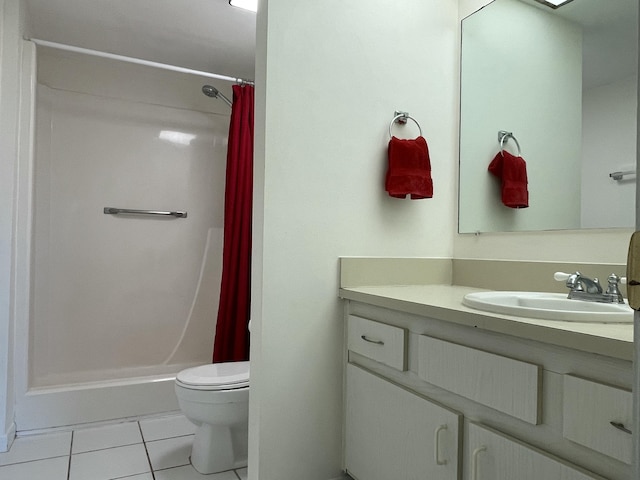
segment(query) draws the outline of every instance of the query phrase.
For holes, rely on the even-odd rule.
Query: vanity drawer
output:
[[[418,376],[427,382],[499,411],[533,424],[540,424],[542,370],[540,366],[422,335],[419,337]]]
[[[347,344],[349,350],[402,371],[406,370],[406,354],[407,332],[405,329],[388,325],[352,315],[348,316],[348,335]]]
[[[570,375],[564,375],[563,414],[563,434],[565,438],[631,465],[632,439],[631,434],[613,426],[611,421],[627,428],[631,428],[632,420],[632,392]]]

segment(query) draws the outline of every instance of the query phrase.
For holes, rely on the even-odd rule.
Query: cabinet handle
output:
[[[434,448],[434,455],[435,461],[438,466],[442,466],[447,465],[447,459],[440,460],[439,453],[440,450],[439,445],[440,432],[448,429],[448,426],[445,424],[437,427],[435,431],[434,438],[435,447]]]
[[[610,424],[617,429],[629,434],[632,434],[632,431],[630,429],[626,428],[624,424],[623,423],[611,421]]]
[[[361,335],[361,337],[364,341],[375,344],[380,345],[384,345],[384,342],[380,340],[373,340],[369,338],[365,335]]]
[[[472,480],[478,480],[478,457],[480,453],[487,450],[487,447],[483,445],[475,449],[472,454]]]

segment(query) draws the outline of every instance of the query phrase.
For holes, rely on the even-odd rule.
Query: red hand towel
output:
[[[526,162],[522,157],[513,155],[506,151],[502,151],[497,154],[489,165],[488,170],[497,177],[501,179],[501,195],[503,204],[508,207],[513,208],[526,208],[529,206],[528,201],[527,177]]]
[[[386,175],[385,188],[391,197],[404,198],[410,193],[412,199],[432,198],[433,194],[433,184],[431,176],[431,167],[427,141],[420,135],[415,139],[399,139],[393,136],[389,142],[388,153],[388,169]]]

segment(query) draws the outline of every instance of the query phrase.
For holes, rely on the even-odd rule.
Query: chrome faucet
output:
[[[570,294],[570,299],[572,293],[581,292],[585,292],[589,294],[602,294],[603,291],[598,279],[598,278],[591,279],[582,275],[579,271],[569,275],[566,282],[566,286],[571,289]]]
[[[578,272],[571,274],[565,274],[558,272],[553,276],[558,280],[566,280],[566,285],[570,290],[568,297],[570,299],[606,303],[624,303],[624,299],[619,289],[619,284],[626,280],[613,273],[607,277],[608,285],[606,292],[603,292],[602,286],[597,278],[591,279]]]

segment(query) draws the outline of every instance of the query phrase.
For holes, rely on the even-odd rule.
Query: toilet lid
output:
[[[207,387],[212,390],[233,389],[245,387],[249,385],[249,361],[242,362],[234,362],[211,364],[204,365],[187,369],[180,372],[175,379],[186,386],[193,386],[197,388]]]

